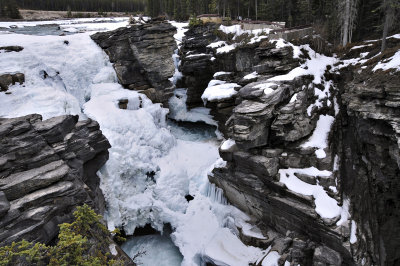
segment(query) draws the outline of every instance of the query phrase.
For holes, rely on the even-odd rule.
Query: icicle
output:
[[[215,184],[209,183],[207,185],[206,192],[207,198],[208,196],[211,200],[211,201],[219,203],[224,205],[228,205],[228,202],[224,195],[224,193],[222,189],[217,187]]]

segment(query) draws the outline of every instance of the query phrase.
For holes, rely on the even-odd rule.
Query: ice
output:
[[[357,225],[355,221],[353,219],[351,222],[351,228],[350,239],[350,243],[353,244],[357,242],[357,238],[356,234],[357,230]]]
[[[188,110],[186,105],[187,95],[185,89],[176,89],[174,95],[169,99],[170,112],[169,117],[175,120],[180,121],[198,122],[202,121],[208,124],[217,126],[217,122],[214,120],[210,114],[210,109],[202,107],[195,108]]]
[[[122,245],[122,249],[132,258],[136,255],[137,257],[134,262],[139,265],[152,266],[150,265],[165,266],[180,266],[183,258],[177,247],[173,243],[168,235],[159,235],[155,234],[151,235],[140,236],[129,239]],[[142,254],[138,256],[138,254]]]
[[[235,83],[223,83],[225,84],[214,85],[208,86],[204,92],[201,97],[204,103],[205,102],[210,101],[210,102],[220,100],[226,100],[231,98],[237,94],[237,91],[234,89],[241,86]]]
[[[226,198],[224,197],[222,189],[217,187],[215,184],[209,183],[207,185],[206,191],[206,195],[211,201],[216,202],[223,205],[227,205],[228,203]]]
[[[28,36],[17,34],[0,35],[0,46],[20,45],[25,48],[19,53],[0,53],[0,73],[11,73],[20,72],[25,74],[25,85],[15,85],[10,88],[11,95],[0,94],[0,115],[7,117],[21,116],[33,113],[39,113],[43,115],[44,119],[63,114],[81,114],[81,106],[90,96],[90,87],[92,83],[107,82],[116,82],[116,76],[106,54],[90,39],[88,32],[69,36]],[[44,79],[44,70],[49,76]],[[64,44],[64,40],[68,41],[69,45]]]
[[[326,170],[321,171],[314,167],[299,169],[292,168],[279,170],[280,176],[280,182],[286,185],[288,189],[301,194],[310,196],[312,195],[315,201],[316,208],[315,209],[318,214],[323,218],[335,218],[341,214],[341,209],[338,205],[335,199],[331,198],[324,189],[323,187],[318,184],[316,185],[312,185],[305,182],[296,177],[294,173],[304,174],[312,176],[329,177],[332,173]]]
[[[388,59],[385,60],[378,63],[373,69],[373,71],[375,71],[381,69],[385,71],[386,70],[391,69],[395,69],[396,71],[400,71],[400,51],[397,51],[393,56]]]
[[[320,115],[320,116],[315,129],[311,137],[305,143],[300,146],[303,148],[312,147],[319,148],[316,151],[317,158],[325,158],[326,156],[324,149],[327,148],[328,144],[328,136],[331,129],[331,127],[334,121],[334,117],[327,115]]]

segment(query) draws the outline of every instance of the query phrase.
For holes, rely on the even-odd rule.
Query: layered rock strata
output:
[[[183,56],[182,72],[192,78],[190,84],[207,84],[213,79],[236,83],[243,86],[228,99],[217,100],[206,103],[227,140],[220,148],[220,155],[227,163],[216,168],[209,177],[210,181],[224,190],[225,195],[230,202],[251,215],[266,237],[261,246],[268,245],[280,254],[279,266],[288,261],[292,265],[396,265],[399,261],[399,196],[399,116],[399,72],[394,70],[372,70],[378,61],[371,60],[375,64],[353,67],[324,68],[325,73],[310,75],[301,75],[295,78],[270,79],[275,76],[285,74],[310,59],[309,46],[295,47],[289,44],[276,45],[276,41],[268,41],[238,45],[228,53],[219,53],[210,43],[220,41],[220,33],[203,26],[196,29],[205,32],[204,37],[192,29],[184,40],[182,50]],[[210,73],[197,79],[184,69],[193,68],[198,64],[209,65],[213,72],[225,72],[217,77]],[[193,98],[203,93],[206,86],[198,86]],[[260,244],[241,234],[242,239],[249,244]],[[388,48],[398,47],[393,37]],[[326,145],[322,145],[317,139],[326,139]],[[198,41],[200,48],[190,44]],[[195,89],[188,88],[188,95]],[[367,58],[374,56],[373,50]]]
[[[111,146],[100,130],[98,123],[92,120],[78,121],[78,117],[69,115],[56,117],[43,121],[41,115],[30,115],[22,117],[6,119],[0,117],[0,245],[6,245],[23,239],[36,242],[49,243],[58,235],[58,224],[72,221],[72,212],[76,206],[86,203],[95,209],[98,213],[103,213],[105,207],[104,198],[99,187],[99,177],[95,174],[108,159],[108,150]]]
[[[133,24],[128,27],[106,32],[100,32],[90,36],[108,55],[113,65],[120,83],[125,87],[132,90],[136,90],[145,94],[154,102],[158,102],[168,104],[168,99],[173,95],[174,87],[169,79],[173,76],[175,70],[172,56],[177,48],[175,40],[173,36],[176,31],[175,27],[165,21],[153,21],[145,24]]]

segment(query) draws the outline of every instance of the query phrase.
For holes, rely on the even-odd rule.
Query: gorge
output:
[[[23,73],[25,79],[7,85],[7,90],[0,92],[0,127],[1,143],[0,166],[0,240],[3,245],[23,239],[48,243],[54,241],[59,223],[70,221],[75,206],[87,203],[104,216],[109,229],[119,228],[132,237],[121,247],[132,258],[145,246],[147,253],[136,258],[135,263],[147,265],[396,265],[400,259],[399,247],[400,97],[399,63],[400,35],[388,37],[388,52],[379,55],[379,40],[372,40],[349,48],[341,54],[318,51],[316,42],[325,42],[312,35],[289,42],[271,38],[269,30],[244,31],[240,26],[200,25],[189,28],[187,24],[158,20],[128,25],[127,20],[99,23],[81,21],[59,25],[68,35],[29,36],[7,32],[0,34],[0,75]],[[164,234],[137,236],[138,228],[147,227]],[[21,51],[4,51],[1,47],[22,46]]]

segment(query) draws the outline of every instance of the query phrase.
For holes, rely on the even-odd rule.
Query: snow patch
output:
[[[329,177],[332,173],[326,170],[321,171],[314,167],[299,169],[292,168],[279,170],[280,178],[280,182],[286,185],[288,189],[293,191],[305,195],[310,196],[312,195],[315,201],[316,208],[315,209],[318,214],[323,218],[334,218],[340,215],[341,209],[338,205],[335,199],[331,198],[320,184],[314,185],[309,184],[301,180],[295,176],[295,173],[304,174],[312,176]]]
[[[328,136],[331,129],[331,127],[334,121],[334,117],[327,115],[320,115],[320,116],[315,129],[312,135],[308,140],[308,141],[301,145],[302,148],[312,147],[319,148],[316,152],[317,158],[325,158],[326,156],[326,152],[325,154],[324,149],[326,149],[328,145]]]

